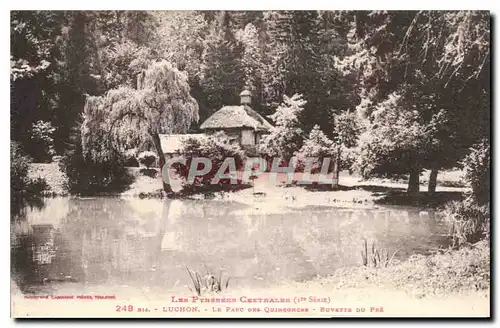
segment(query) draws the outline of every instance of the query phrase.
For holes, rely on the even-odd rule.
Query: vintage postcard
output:
[[[490,47],[490,12],[482,11],[10,11],[11,221],[11,317],[16,318],[225,318],[490,317]]]

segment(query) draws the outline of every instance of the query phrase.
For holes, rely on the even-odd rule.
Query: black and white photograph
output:
[[[491,318],[490,144],[491,140],[491,13],[485,10],[164,10],[142,11],[116,10],[10,10],[10,298],[12,318],[328,318]]]

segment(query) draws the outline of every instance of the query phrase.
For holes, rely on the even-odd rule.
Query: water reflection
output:
[[[329,273],[341,266],[361,264],[361,238],[376,242],[377,248],[392,251],[400,250],[397,256],[401,259],[415,253],[425,253],[446,243],[446,227],[437,221],[433,212],[426,211],[388,208],[367,210],[310,208],[280,214],[254,215],[246,205],[226,202],[202,201],[171,201],[105,198],[92,199],[60,198],[48,200],[44,209],[27,212],[25,220],[12,225],[12,242],[13,276],[21,289],[25,291],[45,290],[53,287],[54,283],[77,282],[89,288],[100,284],[167,289],[190,283],[185,269],[224,271],[231,277],[232,283],[242,286],[254,286],[278,283],[284,280],[302,280]]]

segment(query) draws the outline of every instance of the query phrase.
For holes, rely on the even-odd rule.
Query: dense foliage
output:
[[[462,201],[456,201],[448,203],[445,208],[440,214],[450,223],[452,228],[451,233],[454,245],[462,245],[466,243],[475,243],[483,239],[490,237],[490,204],[478,204],[474,197],[468,197]]]
[[[183,146],[175,155],[185,159],[185,164],[176,163],[172,164],[175,171],[185,181],[184,190],[191,190],[200,188],[206,190],[214,190],[218,188],[222,185],[229,185],[234,181],[236,185],[241,183],[236,175],[236,171],[242,169],[244,164],[245,154],[239,145],[232,142],[222,131],[205,139],[201,140],[189,138],[183,142]],[[206,174],[194,177],[193,183],[186,182],[192,165],[194,168],[193,159],[200,158],[209,159],[211,163],[211,168]],[[229,174],[234,178],[220,178],[217,184],[214,184],[214,179],[219,171],[224,174]],[[205,165],[199,162],[195,168],[202,171]],[[231,161],[225,163],[226,159]]]
[[[361,132],[361,125],[359,121],[357,113],[353,111],[344,111],[334,116],[334,126],[333,128],[334,142],[337,148],[338,154],[338,166],[340,170],[347,170],[350,172],[354,171],[355,163],[359,154],[356,150]]]
[[[465,243],[474,243],[485,238],[490,238],[490,169],[491,165],[490,158],[490,147],[487,140],[484,140],[473,146],[463,162],[465,175],[464,179],[471,190],[470,194],[462,201],[456,201],[448,204],[441,214],[451,223],[453,240],[455,244],[461,245]]]
[[[465,180],[472,190],[472,195],[479,205],[480,204],[490,203],[490,192],[491,176],[490,169],[491,165],[490,150],[490,146],[488,140],[482,140],[480,143],[476,144],[472,147],[470,152],[463,161],[465,174],[464,178]]]
[[[433,180],[437,178],[437,170],[455,166],[459,160],[465,156],[470,146],[484,138],[489,138],[489,119],[490,105],[489,100],[490,24],[488,12],[394,11],[373,11],[369,12],[341,12],[335,19],[347,27],[345,36],[348,42],[348,51],[342,56],[338,56],[337,67],[347,73],[357,73],[357,86],[362,100],[357,110],[364,119],[365,136],[360,139],[361,154],[359,166],[366,176],[379,175],[410,174],[409,191],[418,192],[419,174],[425,168],[434,170]]]
[[[33,180],[29,178],[28,173],[31,160],[23,151],[18,143],[11,141],[10,146],[10,194],[12,218],[26,205],[37,201],[42,192],[47,189],[46,183],[43,179]]]
[[[328,168],[332,167],[338,155],[338,147],[336,147],[334,142],[327,137],[320,129],[318,125],[315,125],[308,136],[304,141],[303,145],[297,153],[297,157],[301,160],[301,164],[306,165],[311,165],[311,173],[318,173],[322,168],[323,162],[327,160],[329,164]],[[316,159],[313,161],[307,162],[307,158]]]
[[[295,94],[291,97],[283,96],[283,103],[276,109],[275,113],[269,116],[274,125],[269,134],[264,135],[259,146],[262,153],[272,158],[277,157],[287,162],[291,159],[296,151],[300,149],[303,143],[304,133],[299,120],[300,113],[304,110],[304,106],[307,102],[300,94]]]
[[[128,173],[124,165],[125,158],[119,154],[115,153],[108,156],[97,159],[91,157],[90,153],[83,152],[82,146],[81,135],[77,128],[75,132],[70,135],[69,146],[59,163],[60,170],[67,176],[67,184],[66,188],[71,194],[86,195],[90,195],[96,193],[111,193],[125,190],[131,182],[131,177]],[[106,153],[107,151],[104,143],[95,143],[95,152]]]
[[[34,149],[33,157],[36,162],[52,162],[52,157],[56,154],[55,152],[53,135],[55,131],[50,122],[45,122],[40,120],[32,124],[31,141],[38,146]]]

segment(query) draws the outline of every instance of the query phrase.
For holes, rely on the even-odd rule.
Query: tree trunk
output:
[[[413,165],[410,169],[409,183],[408,186],[407,192],[410,194],[418,194],[420,189],[420,180],[419,182],[420,171],[417,165]]]
[[[340,162],[340,157],[341,159],[340,152],[340,148],[339,146],[337,153],[336,159],[335,160],[333,181],[332,188],[338,188],[339,186],[339,180]]]
[[[431,194],[435,193],[437,184],[437,180],[438,170],[436,169],[432,169],[429,178],[428,189],[428,193]]]
[[[160,138],[158,133],[154,133],[151,135],[159,160],[160,174],[162,177],[163,190],[168,194],[168,193],[172,193],[171,185],[166,183],[165,182],[163,178],[162,171],[164,164],[165,166],[166,159],[165,161],[165,156],[162,149]]]

